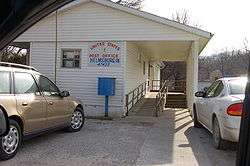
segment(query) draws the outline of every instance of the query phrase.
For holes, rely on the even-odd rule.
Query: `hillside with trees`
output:
[[[215,54],[208,56],[203,56],[199,58],[199,81],[212,81],[217,78],[222,77],[231,77],[242,76],[246,76],[248,68],[249,61],[250,55],[250,51],[247,49],[243,49],[245,50],[240,50],[224,51],[217,54]]]

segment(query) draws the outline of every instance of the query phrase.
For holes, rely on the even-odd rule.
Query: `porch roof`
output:
[[[130,42],[136,45],[145,56],[149,57],[151,61],[159,61],[157,62],[164,61],[184,61],[186,60],[191,48],[191,41],[138,41],[134,42]]]

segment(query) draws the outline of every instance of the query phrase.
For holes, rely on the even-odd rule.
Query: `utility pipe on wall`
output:
[[[55,62],[54,66],[55,64],[54,69],[54,81],[56,85],[57,81],[57,52],[58,42],[57,44],[58,40],[58,33],[57,35],[58,31],[57,29],[58,25],[57,27],[58,20],[57,19],[58,15],[58,11],[56,9],[55,18]]]

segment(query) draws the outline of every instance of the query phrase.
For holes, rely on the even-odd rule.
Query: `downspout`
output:
[[[57,81],[57,54],[58,42],[57,44],[58,40],[58,36],[57,32],[58,34],[57,27],[57,22],[58,24],[57,16],[58,12],[56,9],[55,17],[56,15],[55,21],[55,25],[56,23],[55,28],[55,57],[54,72],[54,81],[56,85]]]

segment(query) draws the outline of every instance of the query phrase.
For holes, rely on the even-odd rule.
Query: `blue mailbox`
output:
[[[101,78],[98,78],[98,95],[109,96],[114,96],[115,94],[115,82],[116,78],[103,77],[99,77]]]
[[[98,78],[98,95],[102,95],[105,96],[105,117],[108,117],[108,104],[109,96],[114,96],[115,94],[115,84],[116,78],[105,77],[102,77]]]

